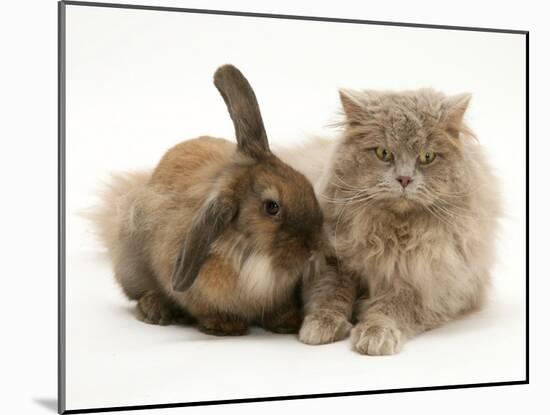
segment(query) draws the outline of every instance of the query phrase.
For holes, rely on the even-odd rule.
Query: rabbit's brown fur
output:
[[[212,334],[244,334],[251,323],[260,324],[273,331],[296,332],[301,322],[301,314],[296,294],[302,275],[317,269],[323,258],[322,251],[325,245],[322,229],[322,215],[311,185],[304,176],[283,163],[270,152],[255,96],[245,79],[235,68],[226,66],[217,71],[215,82],[226,102],[236,130],[237,145],[219,138],[202,137],[180,143],[168,151],[151,174],[130,174],[114,181],[103,208],[96,218],[113,261],[116,278],[129,298],[137,300],[140,317],[149,323],[166,324],[185,315],[192,316],[204,332]],[[274,215],[267,212],[266,205],[275,200],[281,210]]]

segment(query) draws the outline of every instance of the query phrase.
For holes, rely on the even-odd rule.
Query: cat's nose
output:
[[[397,179],[397,181],[399,181],[402,187],[405,188],[412,182],[412,178],[409,176],[398,176]]]

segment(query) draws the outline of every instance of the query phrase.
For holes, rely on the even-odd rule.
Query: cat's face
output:
[[[464,130],[463,116],[468,104],[469,95],[446,97],[431,90],[421,90],[412,92],[398,93],[342,91],[341,96],[346,118],[346,132],[343,144],[339,149],[334,178],[342,196],[355,193],[357,200],[364,200],[365,204],[379,206],[401,212],[416,208],[430,208],[433,204],[443,206],[444,202],[456,204],[456,198],[465,193],[467,186],[466,163],[461,134]]]

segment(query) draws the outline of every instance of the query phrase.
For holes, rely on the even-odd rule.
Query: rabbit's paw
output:
[[[302,315],[299,309],[292,309],[284,313],[278,314],[270,315],[264,318],[263,324],[262,324],[265,329],[275,333],[287,334],[298,333],[302,323]]]
[[[138,300],[137,307],[137,318],[141,321],[151,324],[162,325],[167,325],[172,323],[174,314],[171,306],[162,295],[151,291],[149,291]]]
[[[207,317],[202,317],[198,318],[198,329],[202,332],[206,334],[220,336],[237,336],[246,334],[248,331],[248,326],[247,322],[239,319],[228,318],[224,318],[217,316],[211,316]]]

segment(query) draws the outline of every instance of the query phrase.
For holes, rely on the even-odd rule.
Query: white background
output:
[[[67,7],[67,367],[67,409],[242,398],[520,380],[525,378],[525,36],[517,35],[344,24],[72,6]],[[255,331],[249,336],[236,339],[220,339],[198,333],[194,328],[146,326],[132,319],[129,305],[114,282],[109,264],[94,240],[90,225],[76,214],[97,202],[97,188],[110,172],[154,166],[165,150],[181,140],[207,134],[232,138],[233,128],[224,103],[211,81],[216,67],[228,61],[236,65],[248,76],[259,98],[272,146],[296,146],[311,133],[335,133],[323,126],[337,119],[338,87],[392,89],[435,87],[450,94],[470,91],[474,96],[468,117],[502,180],[506,217],[503,223],[491,303],[484,312],[418,337],[392,358],[367,358],[350,351],[349,341],[315,348],[298,343],[294,336],[281,336]]]
[[[6,255],[5,288],[4,318],[13,331],[3,356],[8,357],[3,365],[7,380],[7,404],[20,407],[18,412],[45,411],[44,406],[37,402],[50,402],[55,395],[55,280],[56,266],[55,179],[56,175],[55,120],[55,5],[42,2],[31,14],[28,9],[24,18],[17,19],[9,14],[8,24],[2,25],[5,40],[18,39],[8,50],[14,54],[10,64],[3,67],[3,89],[9,93],[3,112],[8,115],[4,122],[5,152],[3,182],[7,194],[13,195],[3,206],[4,250],[11,253]],[[242,412],[318,409],[325,411],[346,410],[393,411],[412,407],[424,412],[441,411],[444,403],[452,402],[452,407],[444,406],[446,412],[457,413],[481,406],[506,413],[516,412],[536,403],[538,393],[544,389],[543,373],[548,360],[544,355],[546,336],[543,325],[535,335],[539,352],[534,355],[537,366],[532,375],[532,386],[361,397],[308,401],[271,403],[208,408],[191,408],[171,411],[197,413],[237,411]],[[220,2],[198,2],[172,2],[183,6],[348,17],[370,19],[531,29],[534,33],[533,49],[544,48],[543,27],[536,21],[542,17],[541,11],[529,10],[524,3],[513,10],[500,2],[498,16],[494,15],[492,7],[478,4],[473,8],[462,3],[455,9],[446,5],[444,10],[428,4],[423,8],[418,1],[413,9],[404,3],[397,7],[393,4],[356,10],[344,1],[332,6],[316,4],[316,9],[304,2],[299,6],[277,2],[277,9],[265,4],[262,9],[242,2],[234,2],[234,8]],[[545,284],[540,268],[533,266],[531,282],[537,287],[533,301],[534,323],[547,312],[544,298]],[[532,164],[541,170],[537,176],[543,180],[542,166],[536,158],[545,154],[544,144],[536,140],[537,124],[533,122],[532,143],[534,148]],[[547,86],[542,78],[534,77],[532,72],[531,78],[536,84],[535,100],[543,97]],[[535,55],[536,73],[547,72],[547,62],[536,61],[540,56]],[[537,237],[541,235],[545,218],[537,217]],[[535,114],[541,110],[541,116],[533,119],[544,119],[543,105],[535,105]],[[534,252],[544,247],[532,244]],[[542,252],[534,257],[541,261]],[[21,359],[13,357],[17,350]],[[544,211],[544,207],[539,205],[538,211]],[[14,383],[21,385],[14,391]]]

